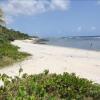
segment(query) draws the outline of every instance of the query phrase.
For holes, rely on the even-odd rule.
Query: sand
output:
[[[30,42],[27,42],[19,40],[15,40],[15,41],[11,43],[13,44],[20,47],[20,51],[22,51],[30,53],[32,56],[27,58],[25,61],[17,63],[11,66],[0,69],[0,73],[2,74],[4,73],[10,76],[14,76],[19,74],[18,73],[20,66],[23,68],[23,73],[34,74],[40,73],[44,71],[46,69],[48,69],[50,73],[57,73],[57,74],[65,72],[74,73],[80,77],[86,78],[93,81],[97,83],[100,83],[100,52],[84,50],[72,48],[68,48],[55,46],[52,46],[40,44],[34,44]]]

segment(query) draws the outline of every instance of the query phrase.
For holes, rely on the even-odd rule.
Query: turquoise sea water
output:
[[[91,37],[87,36],[79,37],[75,36],[77,37],[68,37],[54,38],[47,38],[49,41],[46,43],[50,45],[60,46],[73,48],[84,49],[89,50],[100,51],[100,37],[96,37],[90,36]]]

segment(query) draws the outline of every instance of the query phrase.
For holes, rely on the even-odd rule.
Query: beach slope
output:
[[[2,74],[4,73],[10,76],[13,76],[18,75],[19,68],[22,67],[23,69],[23,73],[33,74],[37,74],[42,72],[46,69],[47,69],[51,72],[49,73],[60,73],[62,74],[64,72],[75,73],[75,74],[80,76],[81,77],[86,78],[93,81],[97,83],[100,83],[100,52],[84,50],[73,48],[69,48],[53,46],[46,45],[40,44],[34,44],[30,42],[26,42],[21,40],[15,40],[15,41],[11,43],[13,44],[20,47],[20,49],[18,50],[25,52],[30,53],[32,56],[26,59],[25,61],[17,63],[11,66],[0,69],[0,73]]]

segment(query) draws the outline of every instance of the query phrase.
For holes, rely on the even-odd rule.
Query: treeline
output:
[[[29,54],[21,52],[18,51],[18,47],[15,46],[10,43],[12,41],[18,39],[28,39],[31,37],[26,34],[22,33],[18,31],[14,31],[13,29],[7,29],[6,27],[0,26],[0,67],[3,67],[14,63],[15,62],[19,61],[23,59],[29,55]]]
[[[0,38],[5,40],[12,41],[16,39],[26,39],[30,38],[30,36],[26,34],[22,33],[18,31],[14,31],[16,30],[5,28],[7,27],[0,26]]]

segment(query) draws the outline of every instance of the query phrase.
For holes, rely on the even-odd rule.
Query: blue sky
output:
[[[27,33],[33,35],[46,36],[44,37],[53,36],[69,36],[76,35],[74,36],[81,35],[100,35],[100,0],[0,0],[0,4],[5,14],[5,18],[7,22],[7,26],[14,29]]]

